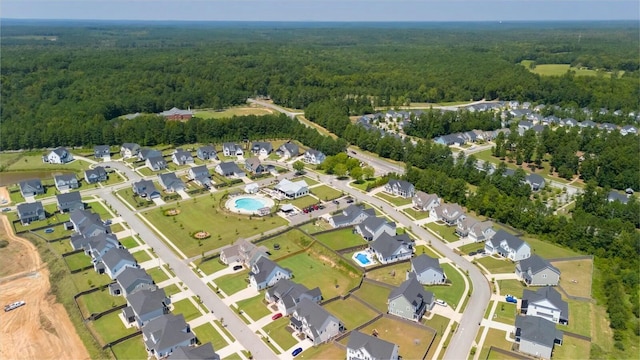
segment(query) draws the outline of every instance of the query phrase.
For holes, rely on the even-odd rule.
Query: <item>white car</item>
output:
[[[435,302],[437,304],[441,306],[446,307],[448,306],[446,302],[440,299],[436,299]]]

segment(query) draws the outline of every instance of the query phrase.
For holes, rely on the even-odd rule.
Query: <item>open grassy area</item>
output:
[[[126,299],[122,296],[113,296],[110,294],[108,289],[101,289],[101,290],[80,296],[77,300],[79,306],[84,317],[86,318],[93,314],[101,313],[114,307],[126,304]]]
[[[424,245],[420,245],[416,247],[415,252],[416,256],[417,256],[421,254],[425,254],[431,257],[436,258],[441,258],[442,256],[433,249],[430,247]]]
[[[167,296],[171,296],[181,292],[183,291],[175,284],[172,284],[163,288]]]
[[[142,263],[151,260],[152,258],[146,250],[142,250],[132,253],[132,255],[136,260],[138,263]]]
[[[436,223],[432,222],[424,225],[429,229],[442,238],[448,242],[454,242],[459,240],[460,238],[456,235],[455,231],[455,227],[451,227],[444,225],[440,225]]]
[[[304,359],[316,359],[320,360],[335,359],[342,359],[346,358],[346,350],[332,343],[328,343],[315,347],[311,347],[302,352],[299,356]]]
[[[327,222],[320,220],[316,220],[318,221],[310,222],[299,227],[299,229],[307,233],[312,234],[323,231],[331,229],[331,227]]]
[[[351,182],[350,185],[355,188],[361,190],[362,192],[366,192],[367,186],[370,184],[374,184],[377,179],[373,178],[375,179],[365,180],[361,180],[360,182],[356,181]]]
[[[37,234],[42,238],[49,240],[59,239],[59,238],[71,236],[74,232],[73,230],[66,230],[64,226],[64,224],[59,224],[61,225],[53,226],[49,227],[55,230],[54,231],[50,233],[45,232],[46,228],[39,230],[33,232]]]
[[[143,198],[135,196],[131,188],[125,188],[116,192],[122,199],[131,206],[137,209],[144,208],[155,205],[153,201],[149,201]]]
[[[182,314],[187,322],[197,318],[201,316],[202,314],[193,304],[189,298],[184,299],[172,304],[174,307],[172,311],[173,314]]]
[[[130,237],[123,238],[119,240],[122,245],[127,249],[131,249],[140,246],[140,245],[136,240],[135,238],[130,236]]]
[[[484,249],[485,245],[484,242],[474,242],[476,243],[472,243],[464,245],[458,248],[458,250],[464,254],[468,254],[468,253],[477,251],[483,249]]]
[[[592,312],[592,304],[588,302],[568,299],[563,296],[563,300],[568,302],[569,310],[569,325],[563,326],[558,325],[559,329],[587,336],[591,336],[591,319],[590,315]]]
[[[430,327],[436,331],[436,335],[432,345],[427,354],[427,359],[432,359],[438,345],[442,339],[442,336],[444,331],[448,325],[450,321],[450,319],[444,317],[439,315],[433,315],[431,319],[425,321],[425,325]]]
[[[160,283],[169,279],[169,277],[164,271],[161,267],[154,267],[156,268],[147,269],[146,271],[151,277],[156,284]]]
[[[118,360],[124,360],[145,359],[148,355],[141,335],[132,338],[120,343],[113,346],[112,349]]]
[[[432,292],[433,292],[436,298],[444,300],[450,306],[455,309],[461,300],[465,287],[463,275],[459,272],[450,264],[441,264],[447,278],[452,282],[451,285],[443,285],[427,286],[424,288]]]
[[[484,266],[488,270],[493,274],[506,273],[513,273],[515,270],[515,264],[509,260],[501,258],[497,258],[492,256],[486,256],[479,259],[475,260],[476,261]]]
[[[327,201],[335,199],[340,197],[344,194],[342,192],[330,187],[326,185],[322,185],[310,189],[311,193],[316,196],[320,199],[324,201]]]
[[[506,350],[510,351],[513,343],[506,340],[505,336],[505,332],[495,329],[489,329],[479,357],[481,359],[486,359],[489,352],[490,347],[492,346]]]
[[[384,192],[380,192],[375,195],[375,196],[381,199],[385,200],[395,206],[400,206],[407,205],[412,203],[412,199],[410,198],[403,198],[398,196],[394,196],[386,193]]]
[[[563,342],[562,346],[555,346],[552,355],[553,359],[563,360],[582,359],[586,359],[590,357],[590,349],[591,343],[587,341],[567,336],[563,337]]]
[[[351,298],[347,298],[346,300],[338,300],[325,305],[324,308],[343,322],[347,330],[352,330],[377,316],[377,313],[355,299]]]
[[[321,201],[316,198],[310,195],[308,195],[292,200],[284,200],[280,202],[281,206],[283,204],[291,204],[301,210],[312,205],[318,204]]]
[[[124,226],[120,223],[116,223],[110,226],[111,228],[112,233],[114,233],[114,234],[125,230]]]
[[[272,255],[273,260],[291,253],[301,250],[310,245],[313,241],[313,239],[299,229],[292,229],[288,231],[257,244],[260,246],[265,246]],[[276,243],[279,247],[279,249],[275,248]]]
[[[497,280],[498,285],[500,290],[500,295],[505,296],[508,294],[516,296],[518,299],[522,298],[523,294],[524,285],[518,280],[511,279],[509,280]]]
[[[237,302],[238,308],[247,314],[255,321],[261,319],[261,318],[270,314],[270,312],[267,307],[267,305],[264,301],[264,292],[261,292],[260,294],[254,297]]]
[[[612,72],[605,71],[601,71],[590,69],[573,67],[569,64],[536,64],[534,68],[531,68],[532,60],[522,60],[520,64],[530,71],[539,75],[544,76],[560,76],[565,75],[569,71],[575,72],[575,76],[596,76],[601,72],[605,77],[609,78],[613,76]],[[621,77],[621,74],[617,75]]]
[[[410,262],[403,262],[386,267],[374,270],[367,272],[367,278],[370,279],[386,283],[394,286],[398,286],[406,280],[406,276],[407,272],[411,267]]]
[[[218,259],[220,258],[215,258],[205,261],[201,261],[197,263],[198,268],[204,272],[205,274],[209,275],[226,268],[227,266]]]
[[[495,311],[492,320],[497,321],[511,325],[515,324],[516,313],[517,311],[516,304],[510,303],[501,302],[497,306]]]
[[[278,261],[279,265],[292,270],[294,277],[294,281],[302,284],[311,289],[319,286],[324,298],[328,299],[337,295],[341,295],[345,294],[359,283],[361,274],[356,268],[345,260],[326,249],[319,244],[315,244],[303,253]]]
[[[568,261],[554,262],[551,264],[560,270],[562,275],[559,284],[568,294],[574,296],[590,298],[591,296],[593,265],[593,260],[589,259],[582,260],[576,260]]]
[[[94,201],[87,203],[87,209],[88,209],[95,213],[99,215],[102,220],[112,219],[113,215],[109,212],[101,202],[97,201]]]
[[[357,296],[361,299],[365,301],[382,313],[386,313],[388,309],[387,302],[388,297],[392,289],[386,287],[374,284],[367,282],[363,282],[362,286],[353,294]]]
[[[532,252],[546,259],[560,258],[565,257],[573,257],[585,255],[567,248],[566,248],[528,236],[523,236],[522,239],[528,243],[531,248]]]
[[[16,171],[39,170],[61,170],[72,171],[77,173],[81,171],[89,168],[89,163],[82,160],[73,160],[72,162],[65,164],[54,164],[44,163],[42,160],[42,156],[45,152],[40,153],[22,153],[19,159],[15,160],[4,171]]]
[[[78,273],[72,274],[71,273],[71,277],[78,291],[76,292],[80,292],[111,283],[113,281],[107,275],[103,274],[99,274],[92,269],[88,269]]]
[[[378,332],[378,337],[382,339],[398,345],[400,354],[405,359],[422,359],[425,354],[430,343],[435,334],[433,331],[425,327],[409,324],[396,319],[383,317],[372,324],[360,330],[366,334],[371,334],[375,328]]]
[[[83,252],[80,252],[75,254],[67,256],[64,259],[68,266],[71,271],[84,268],[88,266],[92,265],[91,257],[87,255]]]
[[[116,311],[89,323],[89,327],[94,330],[96,336],[101,344],[104,345],[118,339],[133,333],[137,330],[135,327],[126,328],[119,316],[119,312]]]
[[[418,211],[412,208],[409,208],[402,210],[404,213],[413,218],[416,220],[419,220],[424,219],[429,217],[429,212],[425,211]]]
[[[248,276],[249,270],[244,270],[233,274],[225,275],[221,277],[214,280],[215,284],[228,296],[229,296],[239,291],[244,289],[248,286],[248,282],[245,280]]]
[[[315,179],[310,176],[305,176],[301,179],[304,180],[308,185],[309,186],[313,186],[320,183],[319,181]]]
[[[323,243],[332,249],[337,250],[343,249],[368,243],[358,234],[353,232],[352,228],[345,228],[334,231],[325,233],[315,236],[317,240]]]
[[[264,115],[271,114],[275,111],[262,107],[244,107],[234,107],[221,110],[197,110],[194,116],[203,119],[216,118],[230,118],[234,116],[259,115]]]
[[[206,323],[193,329],[193,331],[196,335],[199,342],[203,344],[209,342],[211,342],[213,346],[216,351],[228,345],[227,341],[218,333],[211,323]]]
[[[69,252],[73,250],[71,246],[69,238],[57,241],[48,243],[50,244],[48,245],[53,248],[55,252],[59,255]]]
[[[282,348],[286,350],[297,344],[297,340],[292,334],[292,329],[288,327],[289,323],[289,318],[283,317],[279,319],[274,321],[267,325],[263,329],[267,335]]]
[[[229,213],[219,208],[220,199],[222,194],[211,195],[180,202],[178,207],[180,214],[176,216],[164,216],[164,212],[169,207],[160,207],[144,213],[147,219],[189,257],[198,255],[205,251],[213,250],[229,244],[239,238],[247,238],[287,224],[286,220],[277,216],[256,218],[251,219],[247,216]],[[198,231],[205,231],[211,234],[210,238],[199,242],[190,235]]]

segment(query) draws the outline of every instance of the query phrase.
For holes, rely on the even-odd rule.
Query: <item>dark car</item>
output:
[[[300,354],[303,350],[300,346],[299,348],[297,348],[292,352],[292,356],[294,357]]]
[[[473,256],[477,254],[477,252],[475,251],[471,251],[473,252],[469,252],[468,255],[469,256]]]
[[[325,209],[325,206],[323,205],[319,205],[318,208],[321,209]]]
[[[339,201],[337,200],[333,200],[333,203],[337,205],[339,204]]]
[[[281,313],[277,313],[272,316],[272,320],[276,320],[282,317],[284,315]]]
[[[244,267],[241,265],[237,265],[233,267],[233,270],[236,271],[240,270]]]
[[[349,204],[354,202],[354,199],[350,198],[349,197],[346,201],[346,203],[350,203]]]

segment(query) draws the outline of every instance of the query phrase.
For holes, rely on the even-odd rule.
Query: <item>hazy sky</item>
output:
[[[614,20],[619,19],[640,20],[640,0],[634,0],[419,0],[243,0],[80,0],[70,1],[48,0],[0,0],[0,17],[5,18],[38,19],[89,19],[112,20],[206,20],[229,21],[475,21],[550,20]]]

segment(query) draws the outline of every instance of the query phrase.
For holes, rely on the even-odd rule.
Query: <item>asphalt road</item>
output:
[[[352,147],[347,149],[349,156],[357,159],[364,163],[373,167],[375,171],[375,175],[378,176],[384,175],[390,173],[404,174],[405,170],[404,166],[397,165],[390,162],[382,159],[376,156],[371,156],[364,153]]]
[[[284,114],[293,119],[298,115],[302,115],[305,113],[299,112],[292,112],[285,109],[279,106],[269,102],[253,99],[250,98],[246,101],[253,104],[258,104],[258,105],[272,109]]]

